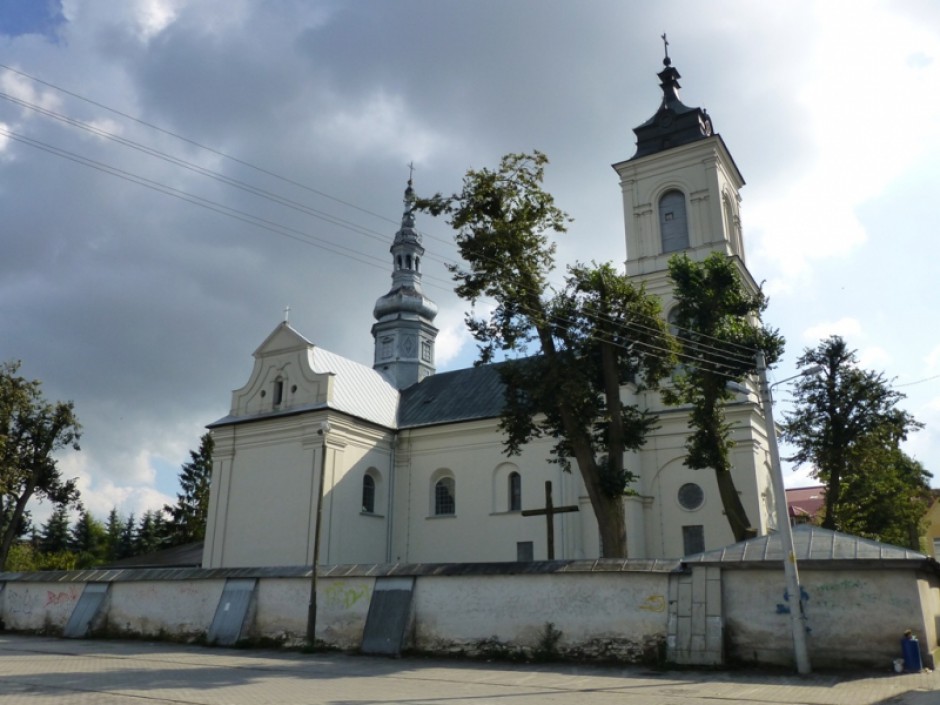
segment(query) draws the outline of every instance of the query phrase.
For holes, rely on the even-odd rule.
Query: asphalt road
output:
[[[602,668],[569,664],[508,664],[416,659],[389,659],[348,655],[203,648],[151,642],[92,641],[0,634],[0,703],[39,705],[202,705],[279,704],[368,705],[375,703],[401,703],[455,705],[570,703],[574,705],[876,705],[940,705],[940,676],[936,673],[897,675],[890,673],[822,673],[803,678],[785,673],[746,671],[662,671],[633,667]]]

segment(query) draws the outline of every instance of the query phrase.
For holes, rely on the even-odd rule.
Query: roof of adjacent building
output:
[[[402,429],[499,417],[504,406],[504,387],[498,371],[498,365],[491,364],[432,375],[402,391],[399,406],[398,427]]]
[[[825,502],[825,485],[818,485],[809,487],[786,489],[786,496],[790,514],[792,516],[803,516],[813,518],[820,514]]]
[[[920,563],[932,561],[928,556],[912,550],[810,525],[797,525],[792,530],[795,555],[798,561],[842,562],[849,561],[863,561],[876,562],[883,565]],[[780,564],[784,559],[783,541],[779,532],[742,541],[723,548],[707,551],[683,558],[684,563],[720,564],[724,566],[757,566],[761,564]]]

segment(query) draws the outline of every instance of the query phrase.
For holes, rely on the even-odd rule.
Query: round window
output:
[[[701,487],[695,483],[686,483],[679,488],[677,496],[679,502],[682,507],[688,510],[695,510],[702,506],[704,499],[704,493]]]

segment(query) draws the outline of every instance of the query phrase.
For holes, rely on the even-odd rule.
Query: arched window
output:
[[[508,477],[509,488],[509,511],[521,511],[522,498],[521,475],[515,471],[510,473]]]
[[[453,478],[449,477],[444,477],[437,481],[434,487],[434,513],[437,516],[450,515],[455,515],[455,483]]]
[[[362,511],[368,513],[374,513],[375,509],[375,494],[376,486],[374,477],[368,473],[363,476],[362,491]]]
[[[663,253],[677,252],[689,248],[688,224],[686,212],[685,195],[679,190],[669,190],[661,197],[659,203],[659,220]]]

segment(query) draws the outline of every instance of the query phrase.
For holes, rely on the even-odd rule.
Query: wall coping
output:
[[[667,574],[683,571],[681,560],[597,559],[517,562],[411,564],[358,564],[321,566],[318,574],[319,578],[436,576],[447,577],[600,573],[648,573]],[[106,568],[70,571],[0,572],[0,583],[34,582],[53,583],[125,582],[199,580],[222,580],[232,578],[311,578],[311,566],[284,566],[280,567],[249,567],[208,569],[196,568]]]

